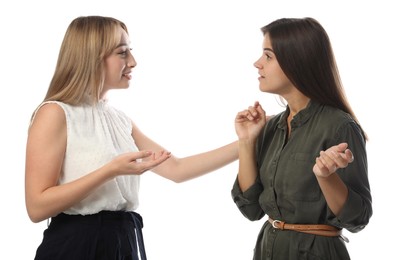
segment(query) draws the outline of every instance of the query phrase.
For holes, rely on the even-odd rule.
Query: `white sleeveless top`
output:
[[[62,107],[65,113],[67,130],[67,141],[66,152],[59,182],[59,184],[68,183],[89,173],[99,168],[109,162],[118,155],[127,152],[138,151],[131,134],[132,128],[131,120],[122,112],[110,106],[107,101],[101,100],[97,105],[73,106],[61,102],[53,101],[45,102],[40,105],[38,109],[46,103],[55,103]],[[123,175],[115,178],[107,182],[93,191],[90,195],[80,202],[67,210],[63,213],[70,214],[80,214],[82,215],[93,214],[103,210],[118,211],[133,211],[137,209],[138,205],[138,194],[140,178],[138,175]]]

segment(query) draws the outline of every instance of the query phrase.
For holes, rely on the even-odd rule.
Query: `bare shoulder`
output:
[[[67,127],[65,114],[63,108],[59,105],[55,103],[47,103],[42,105],[37,109],[29,129],[28,134],[27,153],[34,155],[34,154],[39,155],[49,154],[53,153],[62,154],[65,150],[67,139]]]
[[[41,105],[37,110],[33,118],[31,123],[31,127],[36,126],[55,127],[63,127],[66,125],[65,114],[63,108],[59,105],[55,103],[48,103]]]

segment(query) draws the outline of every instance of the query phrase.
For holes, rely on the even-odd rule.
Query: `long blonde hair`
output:
[[[77,105],[88,102],[94,104],[98,102],[100,98],[100,94],[103,88],[105,75],[104,68],[104,59],[109,56],[118,44],[120,40],[120,35],[116,32],[121,27],[128,33],[126,25],[122,22],[114,18],[98,16],[86,16],[74,19],[70,24],[65,34],[60,50],[54,74],[45,97],[44,101],[60,101],[72,105]]]

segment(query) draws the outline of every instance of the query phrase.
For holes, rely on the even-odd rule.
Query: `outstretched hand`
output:
[[[122,154],[118,156],[111,162],[113,171],[115,174],[115,176],[120,175],[139,175],[157,166],[165,161],[171,157],[171,152],[161,151],[157,153],[150,151],[139,151],[137,152],[130,152]]]
[[[238,113],[235,119],[235,129],[239,139],[248,139],[253,140],[257,138],[261,130],[264,126],[269,118],[257,100],[253,106],[249,106],[249,108],[242,111]]]
[[[327,177],[336,172],[340,168],[346,168],[349,163],[353,162],[354,159],[353,154],[350,149],[347,149],[348,145],[347,143],[341,143],[331,147],[325,151],[320,151],[320,156],[316,158],[316,163],[313,168],[314,174],[319,177]]]

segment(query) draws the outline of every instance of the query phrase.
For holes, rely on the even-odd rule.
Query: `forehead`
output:
[[[117,30],[116,34],[116,38],[118,45],[129,45],[130,41],[129,36],[125,30],[122,28],[120,26]]]
[[[272,45],[270,39],[269,34],[265,34],[263,41],[263,47],[264,49],[269,48],[267,49],[272,49]]]

